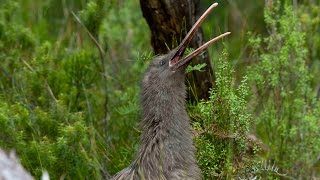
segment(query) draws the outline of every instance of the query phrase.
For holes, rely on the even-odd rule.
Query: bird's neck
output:
[[[164,171],[173,168],[188,168],[194,164],[196,164],[194,154],[195,149],[192,141],[191,128],[188,116],[185,107],[185,94],[186,92],[184,82],[183,80],[182,83],[171,87],[166,85],[155,88],[150,87],[142,88],[141,102],[143,111],[141,124],[143,130],[141,138],[141,145],[138,156],[139,165],[140,164],[148,166],[152,162],[155,166],[150,167],[153,171],[161,167]]]

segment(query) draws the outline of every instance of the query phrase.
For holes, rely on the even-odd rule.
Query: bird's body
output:
[[[201,179],[201,175],[200,170],[196,162],[195,153],[195,147],[192,140],[191,126],[189,120],[185,107],[185,97],[186,93],[185,80],[185,68],[193,57],[197,55],[215,41],[230,33],[225,33],[211,40],[186,57],[183,57],[184,52],[196,31],[199,27],[205,18],[218,3],[215,3],[203,14],[192,28],[179,46],[167,54],[157,57],[152,61],[144,75],[142,82],[141,93],[142,119],[141,124],[143,130],[141,137],[141,145],[136,158],[130,166],[116,174],[112,179],[117,180],[180,180],[196,180]]]
[[[160,66],[160,61],[164,58],[160,56],[152,63],[146,73],[142,82],[141,100],[143,113],[141,125],[144,130],[141,137],[141,146],[136,160],[130,166],[119,173],[114,179],[164,179],[200,179],[200,172],[195,159],[195,148],[193,144],[190,123],[185,107],[185,95],[184,72],[176,72],[166,77],[162,77],[158,70],[158,66]],[[166,81],[169,77],[174,79],[174,81]]]

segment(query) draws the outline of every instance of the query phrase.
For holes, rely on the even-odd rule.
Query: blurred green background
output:
[[[0,129],[0,147],[6,150],[15,149],[22,163],[38,179],[44,170],[48,171],[52,179],[96,179],[107,178],[130,164],[139,145],[139,84],[144,70],[154,55],[150,43],[150,31],[142,15],[138,0],[0,0]],[[212,91],[210,100],[187,105],[194,129],[194,140],[197,147],[197,157],[204,179],[241,179],[255,178],[268,179],[315,179],[320,178],[320,46],[320,2],[316,0],[270,0],[262,1],[218,0],[219,5],[202,26],[206,40],[225,31],[231,31],[232,35],[208,48],[217,77],[216,87]],[[205,10],[213,1],[201,0],[201,9]]]

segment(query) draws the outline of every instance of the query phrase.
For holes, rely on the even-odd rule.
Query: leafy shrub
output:
[[[0,8],[0,147],[8,150],[14,148],[26,168],[38,179],[44,169],[48,170],[52,179],[64,178],[69,179],[100,179],[108,177],[130,164],[138,146],[137,142],[140,131],[136,129],[139,116],[139,81],[148,61],[152,58],[147,25],[141,14],[138,1],[69,0],[65,1],[39,0],[1,0]],[[292,7],[290,1],[270,1],[272,6],[266,6],[265,19],[268,32],[258,32],[265,29],[257,13],[252,21],[252,12],[259,13],[264,2],[241,5],[235,2],[225,1],[223,7],[232,7],[228,10],[217,8],[217,15],[204,29],[211,37],[212,23],[225,21],[230,17],[238,22],[238,16],[249,23],[242,26],[264,35],[250,37],[250,49],[244,49],[244,29],[239,28],[238,23],[233,27],[233,34],[223,46],[229,47],[230,59],[225,52],[216,64],[217,85],[211,92],[210,100],[189,107],[189,114],[194,128],[195,142],[198,149],[197,158],[205,179],[250,179],[314,178],[319,177],[319,167],[320,131],[319,127],[320,107],[316,94],[319,87],[319,1],[299,1],[299,6]],[[103,49],[104,59],[99,56],[99,51],[88,34],[87,28]],[[201,71],[204,64],[188,69]],[[248,69],[243,63],[250,63],[248,75],[242,78]],[[74,12],[80,19],[81,25],[70,12]],[[248,58],[234,58],[248,54],[252,55]],[[260,141],[252,143],[251,135]],[[221,22],[214,31],[220,31]]]
[[[41,176],[43,170],[49,170],[51,178],[56,179],[63,177],[70,179],[76,178],[80,179],[91,176],[100,179],[99,164],[94,154],[94,148],[90,139],[92,138],[90,127],[86,126],[82,113],[68,113],[66,107],[58,103],[50,112],[45,112],[39,108],[32,110],[25,107],[21,104],[17,104],[9,105],[5,103],[1,103],[0,114],[0,126],[5,130],[0,132],[0,146],[8,149],[15,148],[20,157],[22,164],[36,176]],[[62,112],[65,116],[59,116]]]
[[[250,39],[254,51],[253,56],[256,60],[255,65],[251,66],[250,79],[253,85],[253,94],[251,100],[255,105],[253,111],[256,117],[256,130],[263,142],[269,146],[270,150],[267,155],[267,158],[273,161],[279,168],[281,172],[298,178],[309,177],[314,173],[315,163],[320,151],[320,131],[319,110],[320,104],[310,86],[312,77],[309,71],[307,64],[308,58],[307,53],[305,33],[301,32],[301,26],[293,9],[289,3],[285,3],[283,7],[285,11],[281,12],[282,7],[279,2],[265,11],[265,18],[270,33],[268,37],[258,37]]]
[[[242,82],[237,89],[233,83],[232,70],[230,65],[227,61],[227,55],[224,51],[217,64],[216,78],[216,88],[211,91],[210,100],[201,102],[191,111],[190,116],[194,119],[193,126],[195,129],[196,137],[195,139],[198,151],[197,155],[198,161],[205,179],[216,179],[233,178],[240,172],[241,166],[245,167],[248,162],[246,162],[247,141],[247,134],[249,131],[251,120],[251,116],[247,113],[246,106],[246,98],[248,94],[248,87],[246,83],[246,77]]]

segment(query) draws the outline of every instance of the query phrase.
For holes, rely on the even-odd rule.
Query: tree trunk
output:
[[[151,43],[156,54],[164,54],[178,45],[185,36],[188,31],[196,21],[198,17],[198,12],[199,0],[140,0],[140,5],[144,16],[151,30]],[[213,85],[215,79],[208,52],[207,50],[203,54],[197,57],[192,61],[191,65],[202,63],[206,63],[208,65],[204,68],[205,72],[193,71],[187,75],[188,95],[188,99],[195,101],[202,99],[208,99],[209,95],[209,90]],[[191,48],[195,49],[204,43],[202,30],[200,28],[190,45]]]

